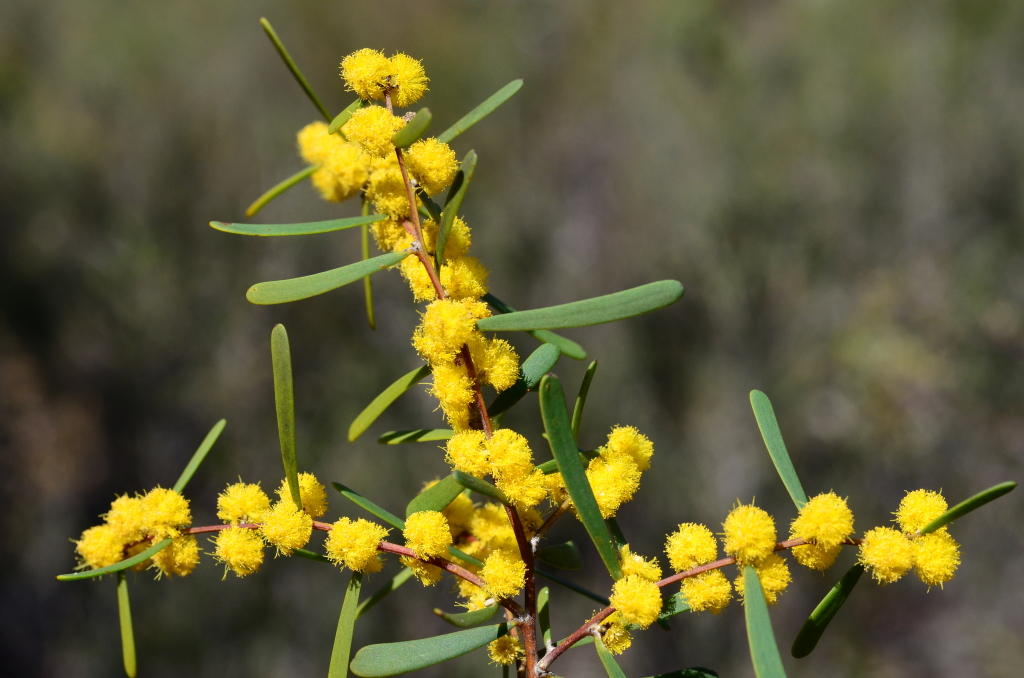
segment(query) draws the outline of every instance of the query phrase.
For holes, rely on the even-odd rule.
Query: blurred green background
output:
[[[273,323],[288,325],[296,367],[300,464],[326,481],[342,480],[397,512],[421,483],[446,471],[434,444],[382,447],[373,442],[381,431],[442,423],[423,391],[408,394],[357,443],[346,443],[347,424],[379,390],[418,363],[408,340],[417,315],[397,274],[375,276],[379,328],[368,330],[359,285],[283,307],[254,307],[243,296],[250,283],[326,270],[358,258],[358,233],[350,231],[297,239],[253,239],[212,231],[210,219],[236,221],[260,192],[301,168],[293,135],[317,116],[257,25],[267,16],[328,106],[335,112],[351,101],[336,74],[340,57],[364,45],[422,57],[432,82],[426,98],[440,130],[506,82],[522,76],[526,86],[510,103],[453,143],[460,156],[473,147],[481,158],[464,210],[496,294],[520,309],[565,302],[669,277],[687,285],[685,299],[669,309],[617,324],[567,332],[600,360],[581,443],[596,447],[614,423],[637,425],[656,442],[654,470],[619,518],[636,551],[654,556],[675,524],[696,519],[717,528],[734,501],[755,498],[785,527],[794,511],[762,445],[747,400],[752,387],[769,393],[806,489],[849,495],[859,532],[888,521],[905,489],[941,488],[953,502],[1001,480],[1020,480],[1024,448],[1024,4],[1007,0],[850,0],[562,2],[486,1],[359,2],[8,0],[0,5],[0,494],[0,674],[23,676],[116,676],[121,673],[114,581],[56,582],[75,563],[70,542],[119,494],[172,483],[211,424],[226,416],[228,429],[189,488],[197,524],[213,523],[216,492],[238,476],[274,487],[281,477],[268,350]],[[791,676],[1019,676],[1024,663],[1024,493],[1016,492],[953,526],[964,553],[956,580],[930,592],[912,576],[885,589],[865,580],[810,659],[785,661]],[[324,564],[271,558],[257,576],[221,581],[221,569],[208,558],[190,579],[153,582],[149,573],[131,576],[141,676],[325,676],[346,577]],[[740,606],[718,616],[679,616],[672,630],[640,633],[622,665],[634,677],[702,664],[726,676],[752,676]],[[453,607],[449,584],[426,590],[411,584],[361,621],[355,645],[448,632],[429,609]],[[780,645],[787,648],[808,613],[853,558],[850,552],[825,576],[802,570],[773,613]],[[354,215],[356,204],[323,204],[306,183],[275,202],[258,217],[268,223]],[[587,601],[555,588],[555,634],[568,634],[595,608]],[[547,458],[534,395],[507,418]],[[421,676],[500,676],[479,652]],[[600,675],[592,648],[580,648],[557,664],[561,676]],[[590,566],[576,580],[606,591],[609,583],[588,546]],[[573,391],[586,365],[564,359],[556,370]],[[568,520],[552,536],[587,541]],[[338,497],[329,515],[364,515]],[[523,355],[537,344],[526,335],[513,338]]]

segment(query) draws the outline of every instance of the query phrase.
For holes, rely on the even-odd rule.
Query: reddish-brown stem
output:
[[[473,387],[475,403],[480,415],[481,421],[485,434],[488,439],[492,437],[493,433],[492,425],[489,417],[476,371],[469,349],[467,345],[463,345],[460,354],[467,371],[467,375]]]
[[[525,566],[525,619],[521,625],[523,633],[523,641],[525,656],[525,675],[530,678],[536,677],[536,666],[538,659],[536,629],[536,620],[537,616],[534,554],[530,543],[526,536],[519,514],[514,507],[505,505],[506,511],[513,529]]]
[[[565,513],[572,504],[571,499],[567,499],[549,516],[537,531],[533,538],[535,544],[542,535]]]

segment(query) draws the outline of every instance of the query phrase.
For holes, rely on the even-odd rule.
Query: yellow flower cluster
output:
[[[229,486],[218,496],[217,505],[218,511],[217,516],[221,521],[231,524],[260,522],[263,515],[270,509],[270,500],[258,484],[248,484],[240,482]]]
[[[790,538],[803,538],[811,544],[796,547],[792,550],[794,558],[801,564],[815,570],[826,570],[832,565],[842,549],[842,543],[853,534],[854,526],[854,517],[845,500],[830,492],[812,497],[800,510],[798,516],[791,525]]]
[[[525,656],[525,651],[520,641],[510,635],[503,635],[490,643],[488,646],[488,655],[492,662],[501,665],[512,665],[516,660]]]
[[[937,492],[922,489],[910,492],[903,498],[895,515],[901,529],[886,527],[876,527],[865,534],[861,545],[859,559],[879,583],[886,584],[895,582],[913,568],[921,581],[930,587],[936,585],[941,586],[952,579],[960,562],[959,545],[949,533],[947,525],[924,536],[919,531],[947,510],[946,500]]]
[[[447,520],[441,512],[435,511],[419,511],[407,517],[403,534],[407,546],[420,558],[426,558],[445,557],[452,542],[451,532]]]
[[[239,577],[243,577],[258,571],[264,560],[264,543],[259,534],[253,530],[239,527],[232,527],[220,531],[214,540],[215,548],[214,557],[226,565],[225,578],[229,569]]]
[[[386,92],[391,94],[394,105],[401,107],[407,107],[419,99],[427,89],[428,79],[420,62],[410,56],[400,53],[388,58],[380,51],[364,48],[345,57],[341,63],[341,76],[348,90],[353,91],[364,101],[383,99]]]
[[[607,626],[603,629],[602,638],[606,648],[613,654],[618,655],[622,653],[631,646],[632,640],[632,635],[629,630],[624,627],[626,623],[620,614],[614,613],[607,618],[606,622]]]
[[[343,517],[334,523],[325,543],[325,548],[329,559],[336,563],[358,572],[373,573],[382,570],[383,563],[378,554],[377,545],[389,534],[387,529],[375,523],[363,519],[353,520]]]
[[[623,577],[614,583],[610,600],[611,604],[626,621],[641,628],[646,628],[656,620],[662,609],[661,589],[653,582],[638,574],[632,574]]]
[[[523,436],[509,429],[499,429],[488,439],[482,431],[465,430],[455,434],[448,442],[446,458],[454,469],[482,478],[489,475],[493,477],[498,488],[512,500],[518,509],[534,508],[547,494],[546,481],[542,472],[536,469],[528,442]]]
[[[325,487],[310,473],[303,472],[298,474],[298,481],[303,510],[313,518],[317,518],[325,514],[327,510],[327,497]],[[294,502],[287,480],[285,478],[276,492],[281,501]]]
[[[158,574],[184,576],[192,572],[199,559],[199,550],[194,537],[184,533],[192,522],[188,500],[172,490],[157,487],[143,495],[135,496],[124,495],[116,498],[104,518],[104,524],[86,529],[76,543],[76,550],[81,560],[80,567],[95,569],[111,565],[145,550],[157,542],[167,538],[173,539],[172,543],[153,558],[137,565],[135,569],[140,570],[152,566],[158,568]]]
[[[754,566],[761,581],[766,601],[773,605],[791,581],[788,565],[783,558],[774,553],[777,535],[774,521],[768,513],[756,506],[740,504],[730,512],[723,524],[724,536],[724,550],[735,559],[741,570],[740,574],[734,584],[739,594],[743,596],[742,577],[742,567],[747,565]]]
[[[672,569],[677,572],[687,571],[714,561],[718,555],[717,540],[709,528],[698,523],[683,523],[667,537],[665,549]],[[732,597],[732,588],[722,571],[715,569],[682,580],[681,590],[688,602],[690,609],[695,612],[709,611],[716,615],[726,608]]]
[[[310,176],[314,186],[325,200],[332,202],[340,202],[358,193],[369,178],[370,161],[358,145],[346,141],[339,136],[329,134],[327,125],[323,122],[318,121],[309,124],[298,133],[297,141],[301,157],[307,162],[319,168]]]

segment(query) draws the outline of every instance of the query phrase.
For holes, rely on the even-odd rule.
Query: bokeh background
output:
[[[762,445],[747,400],[752,387],[769,393],[806,489],[849,495],[859,530],[887,522],[905,489],[941,488],[953,502],[999,481],[1024,476],[1024,4],[1010,0],[839,0],[566,2],[441,0],[360,2],[8,0],[0,5],[0,597],[0,674],[23,676],[115,676],[122,674],[113,580],[59,584],[53,576],[73,568],[73,539],[119,494],[172,483],[211,424],[226,416],[228,429],[189,488],[198,524],[214,522],[215,493],[239,476],[273,488],[281,476],[273,409],[268,336],[277,321],[289,328],[296,369],[300,463],[326,480],[345,481],[397,513],[421,483],[446,471],[434,444],[381,447],[374,439],[385,430],[442,424],[422,390],[405,395],[359,442],[346,442],[348,422],[379,390],[418,363],[408,341],[417,314],[396,274],[375,276],[379,329],[367,328],[360,285],[283,307],[252,307],[243,296],[250,283],[326,270],[358,258],[358,233],[350,231],[297,239],[252,239],[213,231],[210,219],[234,221],[260,192],[301,168],[293,134],[317,116],[256,23],[268,16],[329,108],[336,112],[350,101],[336,74],[341,56],[363,46],[405,51],[423,60],[433,82],[426,99],[441,129],[506,82],[522,76],[527,84],[511,102],[453,143],[460,156],[473,147],[481,158],[464,210],[496,294],[521,309],[566,302],[664,278],[683,280],[687,296],[670,309],[616,324],[567,332],[600,361],[581,441],[595,447],[614,423],[637,425],[657,443],[654,470],[619,518],[636,551],[655,556],[676,522],[695,520],[717,526],[735,500],[756,500],[786,526],[794,511]],[[1018,676],[1024,666],[1024,493],[1016,492],[955,525],[965,561],[953,583],[930,592],[912,576],[885,589],[865,580],[810,659],[784,661],[791,676]],[[332,568],[305,560],[270,559],[256,577],[223,580],[209,557],[189,579],[153,582],[148,572],[131,578],[141,676],[325,676],[345,578]],[[703,664],[726,676],[751,676],[741,608],[734,604],[723,616],[679,616],[671,632],[645,631],[621,662],[632,677]],[[430,608],[453,609],[449,585],[427,590],[411,584],[361,621],[355,645],[447,633]],[[849,552],[827,576],[795,569],[795,583],[772,613],[780,643],[786,649],[806,616],[853,558]],[[323,204],[306,184],[278,199],[258,217],[269,223],[353,215],[358,206]],[[567,634],[593,610],[592,603],[556,587],[555,634]],[[419,676],[500,676],[479,652]],[[532,395],[507,418],[547,458]],[[591,648],[581,648],[557,664],[561,676],[601,675]],[[609,586],[591,547],[583,548],[592,565],[574,577],[597,590]],[[572,391],[586,365],[564,359],[556,370]],[[552,535],[587,543],[582,530],[566,521]],[[330,514],[364,515],[338,497]],[[524,355],[537,344],[524,334],[513,339]]]

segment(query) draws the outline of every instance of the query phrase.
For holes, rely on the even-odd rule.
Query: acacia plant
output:
[[[812,613],[792,644],[793,657],[808,655],[865,570],[880,584],[891,584],[912,570],[927,587],[941,586],[953,577],[961,556],[947,524],[1015,487],[1004,482],[949,509],[940,492],[922,489],[907,493],[895,512],[897,527],[878,526],[855,538],[854,517],[845,499],[831,491],[807,496],[790,461],[769,399],[758,390],[750,394],[753,411],[767,449],[797,509],[786,539],[780,541],[775,518],[759,506],[738,503],[728,511],[718,535],[707,526],[683,521],[665,540],[666,573],[649,544],[629,544],[615,520],[616,512],[637,493],[643,473],[655,463],[653,442],[631,426],[616,426],[599,449],[582,451],[577,444],[586,398],[597,363],[590,363],[570,415],[559,379],[551,372],[561,355],[584,360],[584,349],[551,330],[616,321],[662,308],[683,296],[681,283],[662,280],[611,295],[519,313],[489,293],[486,267],[470,254],[471,230],[459,213],[478,160],[472,149],[458,162],[450,143],[518,91],[521,80],[510,83],[435,138],[425,136],[433,117],[428,109],[398,113],[420,99],[429,84],[422,64],[411,56],[361,49],[341,60],[341,79],[357,98],[337,116],[329,115],[265,19],[262,25],[293,74],[325,119],[298,131],[298,147],[309,168],[271,189],[249,209],[248,216],[307,176],[324,199],[334,203],[360,196],[362,216],[299,224],[211,223],[218,230],[245,235],[290,236],[360,228],[364,260],[312,276],[254,284],[246,296],[254,304],[279,304],[310,298],[363,279],[369,323],[374,325],[371,273],[397,269],[410,285],[414,302],[426,304],[411,343],[425,363],[382,391],[351,424],[349,439],[356,440],[398,396],[426,378],[450,428],[395,431],[380,436],[381,444],[412,444],[441,441],[451,474],[410,499],[402,519],[340,482],[331,483],[347,508],[368,511],[376,520],[346,517],[320,522],[329,507],[326,489],[312,474],[297,469],[290,354],[286,329],[278,324],[271,333],[272,364],[284,477],[273,501],[258,484],[232,483],[218,496],[217,525],[193,526],[190,502],[181,493],[225,426],[224,420],[213,428],[173,488],[117,497],[100,525],[86,529],[76,543],[80,572],[58,578],[76,580],[116,573],[125,669],[130,677],[137,673],[125,571],[153,569],[157,576],[187,576],[200,562],[199,534],[212,534],[212,556],[240,578],[258,572],[268,547],[350,570],[330,663],[330,676],[390,676],[437,664],[485,646],[492,661],[524,678],[553,675],[558,660],[568,650],[592,643],[611,678],[624,676],[614,657],[630,647],[632,634],[685,612],[719,614],[736,598],[742,600],[754,670],[761,678],[785,676],[767,610],[792,582],[787,556],[813,570],[828,570],[844,547],[858,549],[860,558]],[[440,636],[363,647],[349,660],[355,621],[413,577],[427,587],[452,576],[463,613],[434,612],[462,630]],[[607,592],[593,592],[543,568],[580,569],[581,553],[573,543],[545,544],[548,529],[561,518],[581,521],[610,577]],[[530,391],[537,392],[551,460],[539,461],[525,437],[501,424],[502,416]],[[550,629],[548,609],[557,600],[539,578],[600,603],[603,608],[564,636]],[[526,331],[542,344],[522,362],[510,343],[487,333]],[[363,580],[382,569],[395,556],[403,568],[372,596],[361,597]],[[305,549],[314,529],[328,532],[321,553]],[[662,676],[712,676],[714,671],[693,667]],[[384,254],[369,257],[369,233]],[[497,392],[488,406],[485,387]]]

